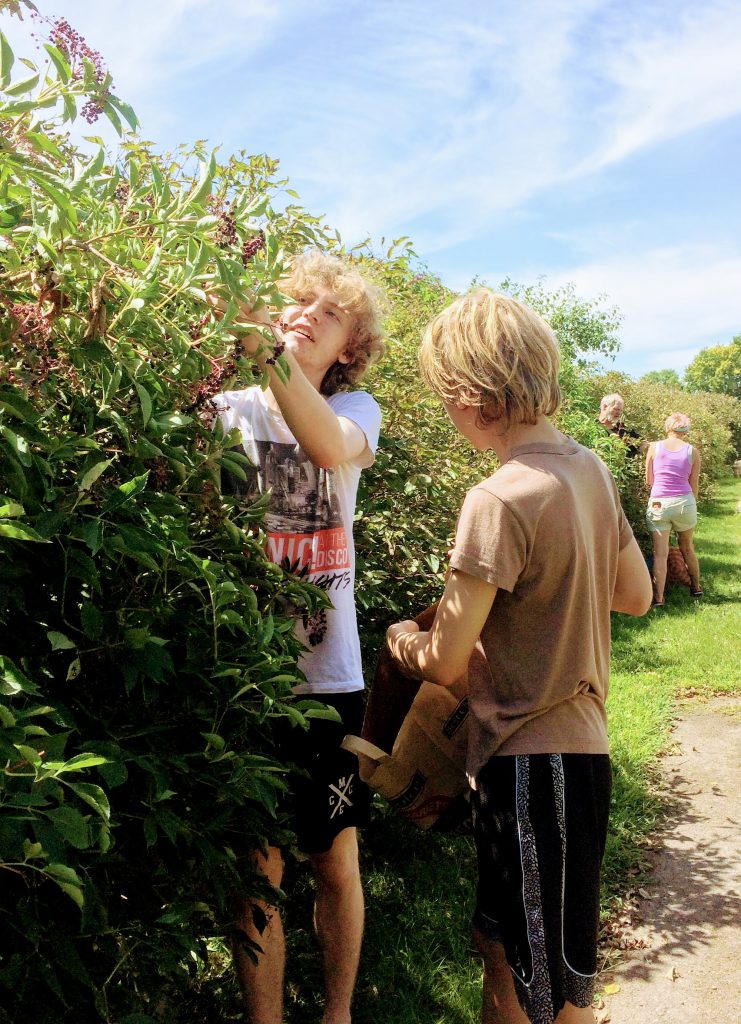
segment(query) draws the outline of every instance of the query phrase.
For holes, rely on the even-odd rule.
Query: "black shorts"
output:
[[[493,756],[477,777],[477,788],[472,795],[474,830],[477,848],[479,876],[474,925],[483,935],[503,943],[520,1001],[532,1024],[552,1024],[566,1000],[578,1007],[591,1006],[597,963],[600,868],[605,846],[611,789],[611,769],[608,755],[546,754]]]
[[[345,828],[367,826],[369,817],[370,792],[359,776],[357,756],[339,747],[347,733],[359,735],[362,727],[364,708],[363,690],[349,693],[311,694],[311,698],[335,708],[342,719],[341,723],[318,718],[310,720],[309,731],[282,720],[278,730],[278,754],[286,763],[294,765],[303,771],[292,772],[289,781],[291,793],[289,806],[299,850],[308,854],[324,853],[329,849],[337,835]]]

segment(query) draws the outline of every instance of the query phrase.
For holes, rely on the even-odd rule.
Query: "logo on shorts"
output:
[[[343,814],[346,806],[351,808],[353,805],[351,798],[353,791],[353,787],[354,773],[346,777],[341,777],[337,780],[338,785],[330,783],[328,787],[330,791],[329,798],[329,806],[332,808],[330,818]]]

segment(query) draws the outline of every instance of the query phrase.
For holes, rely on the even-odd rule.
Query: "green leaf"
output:
[[[55,66],[60,79],[63,83],[67,83],[71,77],[71,68],[64,54],[55,46],[47,42],[44,47]]]
[[[17,540],[46,543],[49,543],[29,526],[24,523],[16,522],[11,522],[7,520],[0,520],[0,536],[6,536]]]
[[[10,518],[23,515],[25,511],[23,506],[18,503],[8,499],[5,505],[0,503],[0,517]],[[0,499],[1,503],[4,499]]]
[[[36,109],[39,105],[36,100],[19,100],[4,105],[1,111],[4,117],[14,117]]]
[[[103,104],[103,110],[106,116],[113,126],[119,136],[123,135],[123,128],[120,117],[110,101],[110,98],[106,98]]]
[[[57,769],[55,774],[59,774],[71,771],[77,771],[103,764],[107,762],[107,758],[91,753],[83,753],[73,757],[64,763],[61,768]]]
[[[49,877],[73,900],[80,909],[83,909],[84,901],[82,883],[74,869],[60,863],[53,863],[43,869],[43,874]]]
[[[14,96],[21,95],[32,90],[38,85],[40,77],[38,73],[34,75],[5,87],[4,91],[7,95]]]
[[[13,228],[18,224],[22,217],[26,208],[24,204],[20,203],[0,204],[0,230],[7,231]]]
[[[71,228],[77,226],[77,213],[73,205],[69,200],[66,193],[62,191],[54,185],[48,180],[48,175],[41,171],[32,171],[27,168],[27,174],[46,194],[54,203],[62,216],[68,223]]]
[[[129,125],[134,132],[140,127],[140,123],[134,111],[130,105],[112,94],[108,95],[108,102],[120,112]]]
[[[180,212],[188,207],[188,206],[202,202],[210,195],[217,167],[216,162],[216,155],[215,151],[211,155],[210,160],[203,165],[199,182],[193,191],[185,198],[180,207]]]
[[[14,391],[5,391],[0,394],[0,409],[3,409],[11,415],[20,420],[34,423],[38,420],[39,416],[34,406],[19,394]]]
[[[103,149],[101,148],[93,159],[89,161],[81,168],[80,172],[74,179],[70,186],[70,190],[73,194],[78,195],[82,193],[90,179],[98,175],[104,164],[105,156]]]
[[[51,823],[62,838],[76,849],[88,849],[90,845],[90,829],[82,814],[75,808],[67,805],[62,806],[42,812]]]
[[[36,685],[21,672],[10,658],[4,655],[0,655],[0,694],[7,696],[13,696],[21,692],[34,695],[37,691]]]
[[[78,490],[82,492],[88,490],[98,479],[108,466],[110,466],[113,460],[104,460],[94,464],[93,466],[86,470],[78,484]]]
[[[31,143],[35,148],[48,154],[61,161],[65,158],[58,146],[54,143],[52,139],[40,132],[25,132],[25,139]]]
[[[218,734],[201,732],[201,734],[208,743],[211,746],[220,751],[225,748],[225,740]]]
[[[76,644],[63,633],[55,631],[47,631],[47,637],[51,644],[52,650],[72,650],[76,649]]]
[[[141,385],[135,382],[135,387],[140,401],[142,416],[142,424],[145,428],[152,414],[152,400],[147,390]]]
[[[108,514],[146,489],[149,473],[147,470],[145,473],[135,477],[121,485],[108,498],[103,505],[101,512],[104,514]]]
[[[43,845],[39,842],[32,842],[27,838],[25,838],[23,846],[23,855],[25,861],[36,859],[44,856]]]
[[[10,76],[14,61],[14,54],[4,34],[0,31],[0,86],[5,87],[6,83],[10,81]]]
[[[90,601],[84,601],[81,608],[80,613],[81,623],[86,636],[90,639],[97,640],[101,637],[103,631],[104,619],[100,610]]]
[[[108,798],[104,790],[99,786],[89,783],[74,783],[66,782],[67,787],[77,795],[80,799],[91,807],[103,820],[108,821],[110,818],[110,806]]]

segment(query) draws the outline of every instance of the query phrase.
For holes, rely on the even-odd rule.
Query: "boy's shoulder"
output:
[[[369,411],[373,411],[378,410],[380,415],[380,407],[377,401],[369,392],[362,390],[354,390],[350,391],[339,391],[327,397],[327,401],[334,411],[341,414],[343,410],[354,409]]]
[[[513,449],[508,460],[490,476],[475,486],[474,490],[484,491],[508,505],[532,498],[538,500],[550,495],[555,497],[563,488],[564,483],[577,477],[587,480],[600,478],[604,481],[610,477],[609,471],[600,458],[590,449],[567,437],[563,444],[530,444]]]

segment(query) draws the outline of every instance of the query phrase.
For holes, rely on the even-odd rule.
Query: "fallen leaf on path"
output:
[[[655,899],[655,896],[647,891],[645,888],[638,888],[638,892],[642,897],[643,899],[650,900]]]
[[[608,1011],[598,1012],[595,1016],[596,1024],[607,1024],[611,1019],[610,1015]]]
[[[611,995],[616,993],[620,991],[620,985],[616,983],[610,983],[605,986],[603,990],[605,994]]]
[[[668,978],[673,981],[680,977],[680,976],[673,966],[667,973]]]

